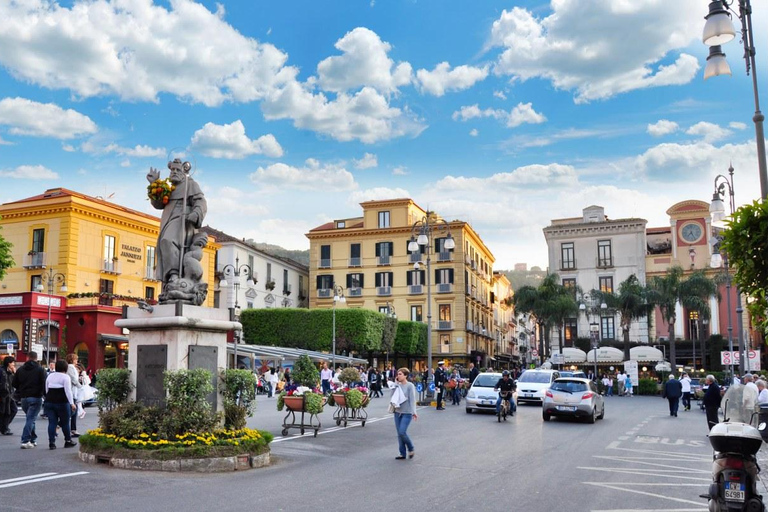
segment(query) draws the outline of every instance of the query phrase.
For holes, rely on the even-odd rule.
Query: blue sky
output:
[[[602,204],[610,218],[643,217],[653,226],[667,225],[666,209],[682,199],[710,200],[715,176],[734,162],[738,203],[750,202],[760,196],[754,140],[752,88],[737,39],[724,46],[734,76],[702,80],[707,49],[700,41],[707,0],[397,1],[236,1],[208,2],[135,0],[49,2],[0,0],[0,189],[0,202],[14,201],[59,185],[154,214],[145,196],[145,174],[151,166],[165,171],[169,154],[189,158],[209,200],[208,224],[233,235],[300,249],[309,246],[303,233],[328,220],[359,215],[361,200],[408,196],[447,218],[469,220],[495,254],[497,270],[521,262],[546,266],[546,246],[541,230],[554,218],[578,216],[586,205]],[[760,92],[765,92],[767,39],[761,32],[757,39]],[[766,27],[768,15],[757,8],[754,27]]]

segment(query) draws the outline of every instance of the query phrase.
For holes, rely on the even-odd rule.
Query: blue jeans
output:
[[[515,406],[513,401],[512,400],[512,395],[507,398],[502,398],[500,394],[497,399],[496,408],[496,412],[498,415],[499,411],[500,413],[502,400],[506,400],[509,404],[509,408],[510,412],[514,412],[515,410]]]
[[[48,421],[48,430],[49,444],[55,444],[56,432],[56,427],[60,426],[64,435],[65,441],[71,441],[70,419],[71,409],[69,403],[54,403],[46,402],[44,408]]]
[[[37,437],[35,430],[35,420],[40,411],[42,404],[42,398],[27,397],[22,399],[22,409],[26,415],[26,421],[22,432],[21,443],[23,444],[31,441],[35,441]]]
[[[398,436],[399,448],[399,452],[401,456],[406,456],[406,449],[411,452],[415,450],[412,443],[407,433],[407,429],[412,419],[412,414],[404,414],[395,412],[394,415],[395,424]]]

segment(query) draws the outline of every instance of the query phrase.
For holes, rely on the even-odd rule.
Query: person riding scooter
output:
[[[509,404],[510,415],[513,415],[516,409],[516,406],[513,399],[513,394],[516,389],[516,385],[514,380],[510,378],[509,371],[505,370],[502,373],[502,378],[498,380],[494,387],[494,391],[500,392],[496,405],[496,413],[500,414],[502,400],[507,400]]]

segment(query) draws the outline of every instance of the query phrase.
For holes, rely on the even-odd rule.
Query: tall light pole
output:
[[[592,322],[593,314],[597,314],[597,306],[592,296],[588,294],[583,294],[583,301],[579,306],[579,310],[587,315],[587,321],[589,322],[591,346],[594,352],[593,358],[594,360],[594,378],[598,380],[597,361],[597,353],[599,346],[599,324]],[[599,306],[601,313],[607,310],[607,305],[605,302],[601,302],[600,306]]]
[[[56,273],[52,267],[41,276],[41,281],[37,288],[37,292],[42,292],[44,289],[42,282],[45,281],[47,285],[48,299],[48,316],[46,342],[46,355],[45,359],[47,363],[50,363],[50,350],[51,328],[52,297],[54,290],[54,286],[57,282],[61,284],[60,289],[61,292],[67,292],[66,277],[63,273]]]
[[[394,306],[393,306],[388,300],[386,304],[387,310],[387,314],[386,312],[387,317],[395,319],[397,318]],[[387,348],[386,355],[386,359],[385,368],[387,368],[388,370],[389,364],[389,358],[388,360],[389,352],[389,348]]]
[[[333,283],[333,302],[332,325],[332,365],[333,371],[336,371],[335,359],[336,353],[336,306],[337,302],[346,303],[346,299],[344,296],[344,288],[340,285]]]
[[[714,192],[710,206],[711,222],[714,228],[723,228],[726,223],[726,217],[723,199],[727,190],[731,217],[735,211],[735,198],[733,174],[734,170],[731,165],[728,170],[729,176],[717,175],[714,182]],[[728,317],[729,345],[729,350],[733,353],[732,337],[730,295],[731,282],[727,254],[721,255],[719,250],[722,237],[718,234],[713,237],[714,251],[709,265],[714,268],[719,268],[721,263],[725,262],[726,276]],[[742,303],[740,290],[737,284],[736,289],[737,306],[736,310],[737,316],[737,329],[740,364],[745,373],[749,371],[748,351],[745,346],[743,331]],[[733,377],[733,368],[731,364],[731,374]]]
[[[254,287],[255,283],[252,270],[248,264],[239,265],[239,257],[236,257],[235,264],[228,264],[223,267],[221,272],[224,278],[219,281],[220,288],[229,286],[225,278],[229,276],[233,280],[234,300],[233,307],[229,307],[230,317],[230,321],[236,321],[239,317],[239,299],[240,277],[241,273],[246,275],[248,278],[246,283],[249,289]],[[234,350],[234,362],[233,367],[237,370],[237,357],[238,339],[239,335],[236,331],[233,338]]]
[[[744,55],[747,75],[752,74],[755,113],[753,119],[755,126],[759,173],[762,199],[768,198],[768,172],[766,162],[765,138],[763,126],[764,116],[760,111],[755,60],[754,38],[751,19],[752,11],[750,0],[738,0],[739,12],[734,11],[731,7],[736,0],[713,0],[709,5],[709,10],[703,32],[702,39],[704,43],[711,47],[704,73],[704,79],[721,75],[731,75],[731,71],[720,46],[735,38],[735,31],[731,19],[731,12],[741,21],[741,37],[744,49]]]
[[[455,248],[455,242],[452,237],[448,223],[443,219],[432,218],[433,212],[427,211],[422,219],[415,222],[412,227],[411,239],[408,245],[409,252],[413,253],[419,251],[421,246],[426,249],[426,260],[427,312],[427,337],[428,341],[427,352],[427,363],[428,373],[432,366],[432,323],[431,306],[432,302],[431,283],[431,252],[434,230],[441,228],[447,230],[447,239],[444,244],[444,249],[451,250]],[[419,265],[424,262],[418,261],[414,265],[415,270],[419,270]],[[415,235],[418,230],[418,236]]]

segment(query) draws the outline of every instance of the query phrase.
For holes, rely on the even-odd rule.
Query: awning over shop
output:
[[[563,347],[564,364],[572,364],[583,363],[587,361],[587,354],[583,351],[577,348],[573,347]],[[552,349],[552,356],[559,355],[559,349]]]
[[[662,361],[655,366],[655,370],[658,372],[670,372],[671,370],[671,365],[670,363],[666,361]]]
[[[99,333],[97,335],[97,339],[106,343],[128,343],[130,339],[126,336],[120,335]]]
[[[630,359],[640,362],[656,362],[664,360],[663,353],[659,350],[650,346],[637,346],[630,349]]]
[[[333,358],[331,354],[294,348],[290,348],[258,345],[242,344],[238,344],[237,351],[239,355],[253,355],[259,358],[271,360],[288,360],[295,361],[302,355],[307,355],[313,361],[317,362],[326,361],[330,362]],[[346,364],[367,364],[368,360],[359,358],[339,355],[334,356],[337,363]],[[234,354],[234,343],[227,343],[227,353]]]
[[[595,359],[595,350],[597,350],[597,363],[619,363],[624,361],[624,355],[622,350],[614,347],[602,347],[590,350],[587,356],[586,362],[593,362]]]

